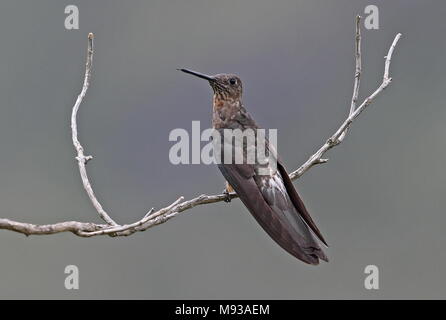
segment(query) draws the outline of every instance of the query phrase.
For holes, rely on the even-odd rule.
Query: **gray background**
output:
[[[80,137],[88,153],[96,157],[87,165],[98,197],[116,220],[123,223],[138,220],[148,208],[164,206],[183,194],[187,199],[203,192],[214,193],[222,190],[223,179],[215,166],[169,164],[169,132],[175,128],[190,129],[192,120],[202,120],[202,129],[210,124],[211,90],[205,82],[175,71],[176,67],[187,67],[208,73],[235,72],[244,80],[244,103],[262,127],[279,129],[278,149],[289,169],[296,168],[342,123],[349,107],[354,77],[353,41],[355,13],[363,13],[366,4],[377,4],[380,10],[380,30],[363,30],[363,71],[362,99],[381,82],[385,54],[397,31],[403,33],[390,71],[395,81],[355,123],[344,143],[329,153],[330,163],[313,169],[296,183],[308,207],[330,245],[330,263],[314,267],[305,265],[283,251],[263,232],[239,201],[194,208],[168,223],[127,238],[79,238],[71,234],[35,237],[0,230],[0,298],[325,298],[444,298],[446,293],[445,211],[444,206],[446,177],[444,88],[445,82],[444,2],[438,1],[302,1],[286,0],[170,1],[5,1],[0,3],[0,217],[36,223],[51,223],[65,220],[100,221],[81,185],[70,137],[69,115],[82,81],[88,31],[96,34],[96,47],[92,85],[79,114]],[[80,6],[80,30],[67,31],[64,27],[64,7],[70,3]],[[64,290],[64,267],[70,263],[80,267],[80,290]],[[380,267],[380,290],[364,290],[364,267],[372,263]]]

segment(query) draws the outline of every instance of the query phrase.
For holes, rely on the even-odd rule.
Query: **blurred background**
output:
[[[256,299],[333,299],[446,298],[445,208],[446,160],[444,89],[445,60],[444,19],[446,4],[439,1],[322,1],[270,0],[172,1],[2,1],[0,5],[0,217],[41,224],[70,220],[101,222],[81,186],[69,124],[71,109],[80,90],[83,77],[88,31],[96,34],[93,81],[79,113],[80,140],[94,159],[87,165],[96,194],[114,219],[125,224],[141,218],[149,208],[167,205],[181,195],[189,198],[202,193],[219,193],[225,183],[216,166],[170,164],[168,154],[173,143],[168,141],[169,132],[176,127],[190,130],[192,120],[201,120],[202,130],[211,124],[211,90],[207,83],[174,70],[180,66],[208,73],[237,73],[244,82],[244,104],[262,127],[278,129],[278,149],[289,170],[297,168],[337,129],[348,113],[354,78],[354,19],[369,3],[379,7],[379,30],[363,30],[363,67],[361,101],[381,83],[385,55],[396,33],[403,33],[391,66],[392,84],[353,125],[343,144],[329,152],[329,163],[311,170],[295,183],[330,247],[326,250],[331,261],[316,267],[305,265],[282,250],[261,229],[239,201],[197,207],[160,226],[127,238],[98,237],[86,239],[67,234],[29,237],[0,229],[0,298],[43,298]],[[364,289],[364,268],[372,263],[380,269],[380,290]],[[79,267],[79,290],[66,291],[64,268],[71,263]],[[79,30],[66,30],[64,8],[71,3],[79,7]]]

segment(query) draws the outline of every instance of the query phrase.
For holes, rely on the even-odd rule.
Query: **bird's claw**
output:
[[[222,193],[226,196],[225,197],[223,201],[227,203],[230,203],[232,199],[231,198],[230,194],[225,188]]]

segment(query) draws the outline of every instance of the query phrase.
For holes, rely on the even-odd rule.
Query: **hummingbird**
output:
[[[266,164],[266,170],[259,170],[265,168],[265,164],[244,162],[242,163],[226,163],[219,161],[217,165],[226,180],[226,188],[225,192],[228,197],[226,201],[230,201],[229,193],[233,191],[237,194],[250,213],[271,238],[286,251],[298,259],[308,264],[318,265],[320,259],[328,262],[328,258],[321,247],[320,242],[328,246],[321,233],[312,219],[289,177],[288,173],[279,157],[275,155],[275,165]],[[235,74],[224,74],[208,75],[187,69],[178,69],[178,70],[208,81],[213,90],[213,106],[212,123],[213,129],[222,132],[227,129],[254,130],[260,129],[242,103],[242,95],[243,89],[241,79]],[[243,160],[246,160],[246,150],[249,146],[243,141]],[[266,140],[265,148],[273,151]]]

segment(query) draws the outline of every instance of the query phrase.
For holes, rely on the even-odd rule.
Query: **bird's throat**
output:
[[[241,105],[241,101],[238,99],[233,99],[229,97],[225,97],[219,94],[214,94],[213,101],[213,120],[212,118],[213,127],[218,129],[222,128],[226,128],[230,127],[230,123],[234,121],[236,116],[239,112]]]

